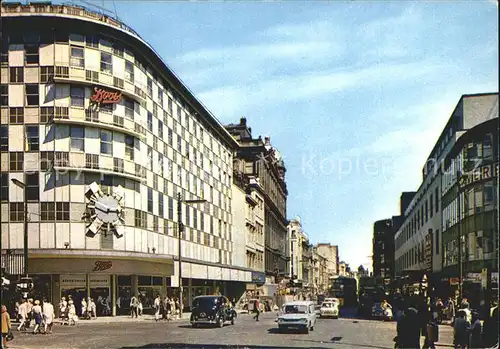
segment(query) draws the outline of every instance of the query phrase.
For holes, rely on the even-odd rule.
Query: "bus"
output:
[[[357,305],[357,282],[355,278],[344,277],[340,276],[333,279],[330,289],[329,296],[331,297],[338,298],[341,306],[352,307]]]

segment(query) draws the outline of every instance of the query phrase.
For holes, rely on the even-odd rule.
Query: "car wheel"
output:
[[[224,326],[224,319],[222,315],[219,319],[218,323],[218,327],[221,328]]]

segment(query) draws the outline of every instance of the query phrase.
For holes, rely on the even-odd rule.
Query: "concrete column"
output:
[[[132,291],[132,295],[138,295],[138,276],[136,275],[132,275],[131,278],[131,283],[132,283],[131,287]]]
[[[89,274],[86,274],[86,287],[87,297],[90,297],[90,278]]]
[[[113,317],[117,315],[117,308],[116,303],[117,297],[116,293],[117,287],[117,276],[115,275],[111,275],[111,293],[112,311],[112,315]]]
[[[192,284],[192,280],[190,277],[188,280],[188,306],[191,311],[191,307],[190,309],[192,303],[193,295]]]
[[[54,307],[55,313],[58,318],[60,316],[59,311],[59,304],[61,296],[60,279],[60,275],[52,275],[52,290],[51,288],[52,297],[51,301]]]

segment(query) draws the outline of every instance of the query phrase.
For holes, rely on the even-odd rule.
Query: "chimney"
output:
[[[272,145],[270,143],[270,138],[271,137],[267,136],[264,138],[264,142],[266,146],[268,145]]]
[[[246,126],[247,121],[246,118],[247,117],[244,117],[240,118],[240,125],[245,126]]]

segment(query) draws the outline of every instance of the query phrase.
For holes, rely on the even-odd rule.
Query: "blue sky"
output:
[[[167,63],[205,105],[224,123],[237,122],[241,116],[246,116],[255,136],[268,135],[284,157],[287,168],[288,202],[288,219],[300,214],[304,228],[313,242],[329,242],[339,245],[340,258],[356,267],[362,264],[371,269],[371,243],[373,222],[398,214],[400,192],[417,189],[421,179],[421,167],[462,94],[497,91],[498,67],[497,7],[494,1],[419,2],[399,1],[302,2],[294,1],[262,3],[242,2],[201,2],[95,1],[99,5],[117,11],[119,18],[134,29],[155,48]]]

